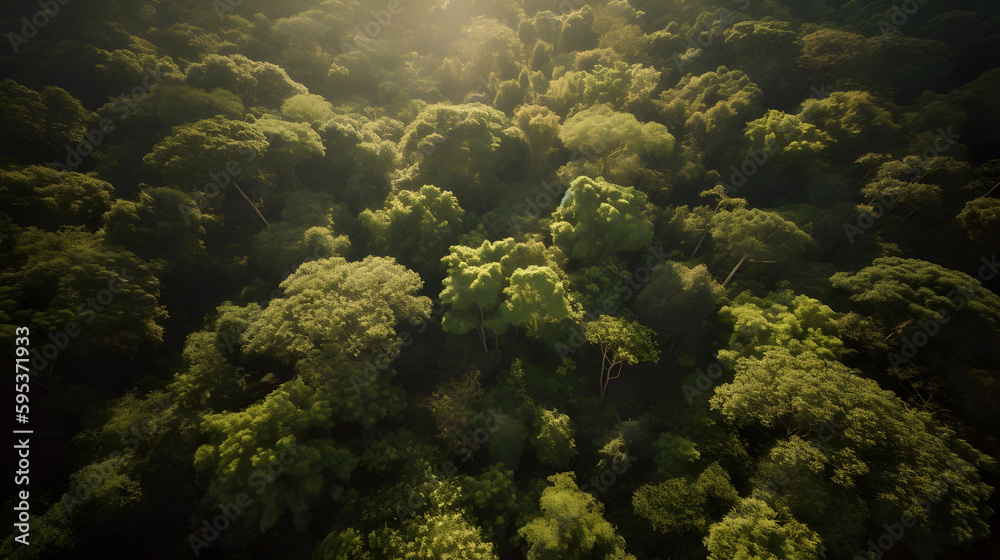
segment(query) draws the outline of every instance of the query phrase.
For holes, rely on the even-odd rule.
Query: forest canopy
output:
[[[278,558],[328,560],[790,560],[994,558],[1000,548],[1000,361],[995,350],[1000,339],[1000,4],[985,1],[617,0],[94,0],[13,2],[0,16],[7,41],[0,53],[0,332],[15,357],[15,437],[14,476],[6,505],[16,521],[0,543],[3,558]]]

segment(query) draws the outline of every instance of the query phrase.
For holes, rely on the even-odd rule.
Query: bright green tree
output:
[[[832,141],[831,151],[834,156],[846,161],[852,161],[861,154],[878,150],[887,145],[897,144],[900,126],[896,124],[892,111],[893,107],[883,102],[867,91],[836,91],[821,99],[811,98],[803,102],[800,114],[821,131],[829,136]]]
[[[547,477],[551,485],[543,490],[540,500],[541,516],[535,518],[520,528],[518,532],[528,543],[527,557],[531,560],[581,560],[589,558],[635,558],[625,552],[625,540],[603,516],[603,505],[592,496],[580,490],[575,481],[573,473],[561,473]]]
[[[292,363],[318,350],[337,356],[354,357],[386,352],[394,355],[401,343],[395,329],[399,323],[428,317],[431,303],[428,298],[416,295],[423,283],[415,273],[387,258],[368,256],[363,261],[349,262],[341,256],[304,263],[278,286],[283,290],[283,296],[270,302],[257,321],[250,326],[244,335],[247,351],[268,354]]]
[[[599,179],[595,181],[587,177],[580,177],[573,181],[557,209],[553,212],[551,228],[554,244],[570,257],[582,261],[591,263],[611,258],[619,253],[641,251],[648,246],[652,238],[653,229],[651,221],[643,215],[647,202],[646,196],[631,187],[621,187]]]
[[[822,155],[835,141],[829,134],[805,119],[806,112],[794,115],[771,109],[761,117],[748,123],[744,130],[744,137],[749,149],[754,153],[767,153],[767,166],[777,168],[797,166],[809,171],[821,168]]]
[[[600,393],[602,401],[609,381],[620,377],[624,363],[635,364],[644,361],[658,362],[660,355],[656,342],[656,332],[635,321],[601,314],[597,319],[586,323],[584,327],[587,341],[598,346],[602,353],[602,362],[600,380]]]
[[[666,184],[666,179],[657,168],[670,163],[674,153],[675,138],[664,125],[657,122],[642,123],[631,113],[618,112],[606,104],[598,104],[583,110],[566,119],[558,135],[566,147],[585,156],[567,164],[561,172],[564,176],[575,177],[583,175],[594,177],[603,177],[612,182],[628,185],[643,182],[650,183],[642,190],[648,192],[659,188]]]
[[[576,455],[576,446],[572,421],[569,416],[556,410],[540,409],[538,419],[538,431],[534,444],[539,460],[543,463],[555,469],[562,469],[569,468]]]
[[[542,99],[550,107],[561,115],[567,115],[574,109],[580,107],[586,108],[598,104],[607,104],[615,110],[633,114],[637,109],[650,104],[651,96],[659,83],[660,73],[652,68],[646,68],[639,64],[630,65],[617,60],[612,67],[598,65],[589,71],[571,71],[550,82],[548,90]]]
[[[709,552],[708,560],[819,560],[824,557],[824,547],[819,536],[805,525],[788,515],[777,512],[760,499],[744,498],[725,519],[712,525],[704,543]]]
[[[716,213],[711,219],[711,237],[717,252],[724,252],[734,256],[741,255],[740,259],[721,286],[726,286],[746,259],[750,257],[751,261],[777,261],[788,267],[803,257],[807,249],[813,245],[812,239],[792,222],[786,220],[774,212],[757,209],[738,208],[730,211]]]
[[[674,478],[655,484],[648,484],[641,487],[634,493],[632,503],[636,515],[647,520],[655,531],[670,534],[677,534],[700,538],[706,535],[711,524],[718,521],[737,503],[739,496],[731,482],[728,473],[715,462],[704,470],[694,482],[684,478]]]
[[[839,337],[837,313],[819,301],[804,295],[794,295],[790,292],[771,293],[764,298],[756,297],[745,291],[730,304],[720,310],[719,315],[722,322],[733,327],[728,339],[728,347],[717,352],[720,360],[731,365],[744,356],[760,357],[769,347],[778,346],[795,355],[808,351],[825,359],[837,359],[843,351],[843,343]]]
[[[501,308],[501,316],[506,323],[525,327],[529,335],[536,335],[544,325],[574,317],[573,307],[563,286],[562,280],[557,272],[548,266],[529,265],[528,267],[515,270],[511,275],[503,293],[505,298]]]
[[[441,259],[448,268],[448,277],[443,281],[442,302],[451,305],[442,318],[442,328],[447,332],[458,334],[476,330],[486,351],[487,330],[500,335],[514,321],[527,321],[526,326],[537,326],[543,319],[538,310],[527,307],[533,302],[544,302],[544,306],[561,314],[565,312],[566,298],[558,273],[564,258],[558,249],[546,247],[539,241],[516,242],[512,237],[496,242],[483,241],[479,247],[451,246],[450,254]]]
[[[992,513],[986,500],[993,490],[982,481],[980,471],[990,468],[994,462],[927,413],[907,408],[899,397],[839,362],[820,358],[808,351],[795,356],[782,347],[770,347],[761,358],[742,358],[736,362],[734,381],[717,387],[710,403],[734,426],[764,430],[770,437],[772,454],[766,464],[799,462],[791,452],[801,456],[801,467],[792,470],[793,490],[804,488],[795,480],[814,470],[825,482],[817,501],[840,505],[839,515],[845,518],[844,528],[896,523],[905,513],[917,521],[904,535],[903,542],[970,542],[987,531],[984,521]],[[791,507],[798,505],[797,515],[815,516],[815,502],[782,490],[784,480],[764,471],[762,476],[775,482],[779,499]],[[840,557],[859,552],[860,539],[836,551]],[[809,447],[796,444],[796,438],[810,438]]]
[[[398,147],[401,158],[409,164],[402,175],[405,186],[415,189],[422,185],[432,185],[455,194],[462,207],[477,213],[484,213],[495,205],[505,190],[504,179],[512,177],[518,168],[518,161],[527,154],[528,146],[521,131],[512,125],[507,117],[499,110],[477,103],[461,105],[432,105],[425,107],[406,128]]]
[[[448,248],[456,243],[459,235],[463,234],[466,215],[453,194],[430,185],[425,185],[417,191],[404,190],[396,192],[387,199],[383,208],[375,211],[366,210],[361,213],[360,220],[372,238],[368,248],[379,254],[386,254],[394,257],[401,263],[416,271],[424,278],[438,278],[443,268],[441,260],[448,252]]]

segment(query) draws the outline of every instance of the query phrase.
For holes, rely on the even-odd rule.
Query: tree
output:
[[[154,98],[156,102],[156,115],[164,128],[168,128],[209,118],[218,117],[235,120],[242,120],[246,113],[242,100],[237,94],[222,88],[218,88],[208,91],[180,84],[168,83],[157,87]]]
[[[484,539],[483,530],[474,523],[474,519],[458,503],[462,490],[448,483],[438,482],[436,488],[431,491],[427,499],[430,507],[405,522],[402,531],[388,530],[383,537],[382,557],[433,560],[441,558],[459,558],[471,560],[498,560],[493,544]]]
[[[159,269],[128,251],[115,250],[107,246],[99,235],[91,234],[81,227],[69,227],[51,233],[28,226],[12,238],[14,245],[6,257],[11,264],[0,275],[4,299],[15,304],[10,322],[30,326],[33,332],[50,333],[56,339],[65,338],[63,351],[78,355],[100,353],[123,356],[133,356],[162,342],[167,311],[159,302],[160,292]],[[51,371],[49,365],[62,355],[45,356],[40,346],[35,349],[33,369],[38,372]],[[76,326],[70,330],[77,333],[71,343],[65,329],[70,322]]]
[[[566,119],[559,133],[559,137],[568,148],[585,156],[567,164],[560,173],[565,176],[576,177],[584,175],[591,177],[604,177],[610,182],[626,185],[636,185],[646,193],[658,190],[667,185],[665,176],[655,168],[672,162],[675,140],[664,125],[656,122],[640,123],[633,114],[615,111],[605,103],[587,108]]]
[[[401,322],[421,319],[429,316],[431,303],[427,297],[415,295],[424,284],[416,274],[387,258],[369,256],[361,261],[349,262],[342,257],[334,257],[305,263],[279,285],[284,296],[271,301],[256,322],[251,324],[244,336],[248,352],[269,354],[290,363],[320,350],[332,356],[354,357],[397,352],[401,342],[395,332],[396,325]]]
[[[518,532],[528,543],[527,557],[531,560],[582,560],[588,558],[603,558],[618,554],[613,558],[635,558],[625,552],[625,539],[618,535],[614,527],[603,518],[603,506],[593,496],[580,490],[576,483],[573,473],[561,473],[547,477],[551,485],[543,490],[540,500],[541,516],[535,518],[520,528]]]
[[[256,125],[240,121],[233,121],[217,117],[175,127],[168,136],[154,146],[151,152],[142,157],[144,162],[159,172],[166,185],[200,187],[207,184],[212,188],[221,189],[231,181],[266,224],[266,221],[235,180],[238,175],[241,179],[255,175],[260,163],[260,156],[267,150],[269,143],[263,131]]]
[[[771,108],[761,117],[748,123],[744,130],[744,137],[752,153],[766,153],[769,169],[773,166],[777,168],[796,166],[808,171],[820,167],[822,160],[820,156],[835,141],[828,134],[813,124],[805,120],[806,113],[791,115]]]
[[[841,493],[839,499],[823,499],[844,506],[839,512],[843,517],[856,516],[845,523],[855,527],[897,523],[903,514],[912,516],[916,522],[901,539],[908,543],[969,542],[987,531],[984,521],[992,512],[986,502],[991,490],[981,479],[980,470],[990,468],[993,462],[927,413],[908,408],[894,393],[881,389],[877,383],[836,361],[822,359],[807,351],[795,356],[782,347],[770,347],[761,358],[742,358],[736,362],[733,382],[718,386],[709,403],[736,427],[752,427],[769,434],[767,447],[776,447],[776,459],[795,449],[810,451],[800,445],[793,447],[781,440],[812,438],[809,443],[820,452],[800,453],[806,466],[819,460],[820,466],[808,466]],[[816,505],[807,500],[799,503],[814,516]],[[834,550],[840,557],[860,550]],[[849,545],[856,548],[862,546],[859,538]],[[858,508],[855,501],[860,499],[866,507]]]
[[[651,105],[651,97],[659,82],[660,73],[652,68],[646,68],[639,64],[630,65],[617,60],[612,67],[598,65],[589,71],[570,71],[549,83],[548,91],[543,97],[543,102],[560,115],[575,113],[578,108],[588,108],[598,104],[606,104],[616,111],[620,111],[626,114],[644,110],[647,114]]]
[[[526,321],[536,328],[543,319],[536,310],[526,307],[532,302],[544,301],[545,306],[563,313],[567,304],[560,278],[556,272],[560,270],[564,258],[558,249],[546,248],[540,241],[516,242],[512,237],[496,242],[483,241],[480,247],[452,246],[449,254],[441,259],[448,268],[448,275],[443,282],[444,287],[440,296],[443,302],[450,305],[442,319],[442,328],[447,332],[458,334],[476,330],[487,353],[486,335],[488,329],[499,336],[514,321]],[[530,287],[533,283],[538,295],[531,294]],[[517,272],[517,281],[512,282]]]
[[[557,410],[539,409],[537,435],[534,441],[537,456],[542,463],[556,469],[562,469],[569,468],[577,453],[572,422],[569,416],[561,413]]]
[[[818,560],[824,557],[824,547],[817,534],[793,518],[775,511],[763,501],[755,498],[744,498],[724,520],[712,525],[704,543],[709,552],[708,560],[746,560],[757,559]]]
[[[470,19],[468,24],[462,26],[461,35],[451,46],[451,50],[463,61],[463,71],[467,83],[476,83],[480,77],[488,77],[495,73],[501,80],[516,78],[518,71],[518,62],[523,59],[523,47],[517,33],[503,21],[492,17],[475,16]]]
[[[870,66],[871,46],[864,35],[828,28],[814,31],[802,37],[802,54],[799,59],[799,66],[807,72],[810,79],[826,84],[831,84],[843,79],[862,84],[866,83],[872,78],[863,72]]]
[[[587,177],[580,177],[573,181],[553,215],[551,229],[554,244],[571,258],[590,263],[611,258],[622,252],[638,252],[649,246],[653,232],[652,223],[643,215],[647,202],[646,196],[631,187],[621,187],[600,179],[596,181]]]
[[[900,126],[895,123],[891,105],[881,102],[873,95],[866,91],[836,91],[823,98],[811,98],[804,101],[800,115],[808,117],[808,121],[829,136],[833,158],[843,161],[852,161],[862,154],[879,150],[882,146],[898,144]]]
[[[687,473],[700,458],[701,454],[697,449],[697,444],[686,437],[667,432],[663,432],[652,445],[652,449],[656,452],[654,459],[657,465],[657,474],[664,478]]]
[[[201,213],[188,195],[167,186],[141,189],[136,202],[118,198],[105,215],[103,232],[108,241],[127,248],[146,260],[162,259],[173,267],[184,269],[206,254],[204,245],[200,237],[205,231],[203,225],[212,221],[210,217]]]
[[[275,276],[287,275],[304,261],[335,256],[346,256],[351,248],[350,240],[345,233],[352,231],[354,216],[344,204],[337,204],[333,196],[325,192],[314,192],[306,190],[297,190],[288,195],[279,220],[257,233],[253,239],[252,262]]]
[[[64,89],[53,86],[46,86],[39,92],[22,85],[10,78],[4,78],[0,83],[0,123],[6,133],[0,143],[0,152],[16,157],[20,161],[41,163],[54,157],[61,161],[66,157],[67,150],[72,150],[82,141],[90,123],[94,121],[95,115]]]
[[[598,346],[602,353],[602,363],[600,379],[600,393],[602,401],[609,381],[618,378],[625,363],[636,364],[642,361],[651,361],[655,363],[659,360],[660,354],[655,341],[656,332],[634,321],[601,314],[596,320],[588,322],[584,326],[587,341]]]
[[[722,308],[718,314],[722,322],[733,327],[728,339],[728,347],[718,352],[720,361],[732,365],[740,358],[747,356],[759,357],[771,347],[782,347],[794,356],[807,351],[828,360],[837,359],[843,351],[843,344],[839,337],[838,314],[819,301],[804,295],[794,295],[790,292],[770,293],[764,298],[753,297],[749,292],[743,292],[731,304]]]
[[[404,129],[403,124],[387,117],[372,119],[356,114],[339,114],[320,125],[318,131],[327,154],[322,160],[312,159],[303,161],[303,177],[309,177],[313,183],[328,185],[329,190],[358,213],[363,209],[382,204],[392,188],[387,175],[396,169],[399,159],[397,142]],[[415,191],[422,183],[411,185]]]
[[[209,473],[211,481],[205,496],[205,514],[222,504],[239,503],[241,493],[253,497],[223,540],[237,542],[248,535],[261,534],[273,527],[285,510],[291,512],[296,526],[303,530],[310,518],[309,502],[323,490],[336,501],[348,501],[347,484],[360,459],[344,445],[332,439],[301,441],[311,427],[330,429],[336,424],[328,399],[332,397],[310,387],[298,376],[283,384],[260,401],[243,410],[204,415],[202,428],[208,441],[196,450],[194,461],[195,470]]]
[[[560,122],[559,116],[546,106],[523,104],[514,113],[513,122],[523,133],[529,146],[534,162],[534,169],[543,170],[561,147],[561,142],[559,138]]]
[[[723,60],[728,67],[745,72],[756,84],[760,85],[765,93],[765,98],[788,99],[787,94],[782,96],[781,92],[796,89],[790,85],[796,73],[796,60],[802,51],[798,35],[789,22],[779,20],[771,16],[766,16],[758,20],[738,21],[723,31],[724,43],[726,50]],[[771,103],[765,103],[769,106],[776,106]]]
[[[421,185],[432,185],[455,194],[463,208],[481,214],[494,206],[506,188],[503,184],[504,178],[516,176],[517,162],[527,154],[528,147],[520,130],[513,126],[505,115],[498,110],[479,103],[461,105],[429,105],[407,126],[398,147],[400,155],[409,165],[402,175],[405,185],[415,189]]]
[[[752,257],[751,262],[781,261],[787,266],[800,259],[813,242],[809,235],[804,232],[793,223],[780,217],[777,213],[756,209],[739,208],[729,211],[716,213],[712,217],[711,237],[716,250],[742,256],[721,286],[726,286],[746,259]]]
[[[676,86],[660,93],[657,104],[663,111],[670,130],[686,132],[683,144],[692,146],[691,155],[708,165],[718,148],[735,143],[745,124],[759,117],[762,111],[761,106],[762,90],[743,72],[720,66],[716,70],[699,75],[690,74],[682,78]]]
[[[703,332],[714,315],[725,292],[712,276],[705,265],[690,266],[677,262],[666,262],[654,268],[650,281],[642,289],[637,298],[638,316],[659,333],[672,338],[671,347],[694,356],[705,338]]]
[[[367,229],[372,240],[369,244],[369,250],[395,257],[398,261],[419,273],[423,278],[434,279],[439,278],[443,269],[442,258],[448,253],[448,247],[456,244],[458,236],[465,232],[464,222],[466,214],[453,194],[430,185],[425,185],[417,191],[399,190],[387,199],[383,208],[375,211],[364,210],[359,217],[361,222]]]
[[[888,209],[907,212],[901,220],[918,211],[918,216],[927,220],[943,221],[935,210],[950,198],[957,198],[958,190],[969,182],[974,172],[967,163],[958,161],[948,155],[929,158],[912,155],[897,159],[884,158],[880,161],[871,155],[859,157],[859,162],[878,164],[874,174],[867,174],[860,192],[869,202],[858,207],[868,212],[872,204],[879,200]]]
[[[668,534],[678,534],[700,538],[708,533],[710,525],[721,520],[724,514],[738,502],[740,496],[732,485],[728,473],[715,462],[706,468],[693,483],[685,478],[673,478],[657,484],[648,484],[641,487],[633,494],[632,504],[636,515],[647,520],[655,531]]]
[[[509,278],[509,283],[503,292],[505,299],[501,307],[501,316],[505,323],[524,326],[530,336],[538,334],[543,326],[566,319],[574,317],[574,309],[563,286],[562,280],[557,272],[548,266],[529,265],[528,267],[515,270]]]
[[[315,129],[332,119],[336,116],[332,104],[319,95],[303,93],[295,95],[286,99],[281,108],[281,115],[290,120],[309,124]]]
[[[469,432],[484,424],[488,417],[486,410],[487,406],[480,380],[479,370],[471,370],[464,375],[461,380],[451,379],[438,385],[437,389],[428,400],[428,407],[436,420],[440,436],[449,446],[461,441],[463,436],[467,436]]]
[[[94,176],[76,172],[60,172],[37,164],[17,169],[0,170],[0,180],[5,188],[0,193],[0,205],[22,226],[36,226],[52,230],[62,226],[87,226],[91,231],[99,227],[102,215],[110,208],[115,189],[111,184]]]
[[[268,141],[267,154],[264,159],[269,169],[290,175],[295,179],[294,185],[301,187],[301,182],[296,174],[297,166],[309,158],[325,156],[325,149],[319,135],[310,124],[299,122],[290,122],[267,116],[256,121],[256,125],[260,131],[264,133]]]
[[[290,79],[284,69],[272,63],[255,61],[239,54],[229,56],[209,54],[202,61],[190,65],[186,71],[186,80],[189,85],[207,90],[221,88],[240,95],[245,105],[249,107],[260,106],[273,109],[279,108],[286,99],[295,95],[308,93],[306,87]]]
[[[963,207],[957,218],[967,236],[973,241],[995,247],[1000,243],[1000,238],[997,234],[1000,229],[1000,199],[994,198],[981,197],[970,201]]]
[[[1000,297],[983,287],[979,281],[964,273],[922,260],[896,257],[883,257],[874,260],[871,265],[856,272],[840,272],[831,277],[832,285],[850,294],[850,300],[862,306],[877,319],[884,330],[894,332],[895,336],[912,333],[921,329],[921,324],[929,321],[940,323],[950,322],[952,315],[966,307],[978,317],[966,334],[974,336],[976,321],[996,331],[1000,331]],[[957,328],[949,326],[949,331]]]

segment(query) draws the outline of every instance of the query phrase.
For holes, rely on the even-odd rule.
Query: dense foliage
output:
[[[992,557],[998,551],[1000,268],[1000,5],[987,1],[613,0],[97,0],[9,5],[1,18],[9,46],[0,56],[0,332],[6,342],[30,328],[31,533],[15,527],[0,543],[3,558],[251,558],[503,560],[787,560]]]

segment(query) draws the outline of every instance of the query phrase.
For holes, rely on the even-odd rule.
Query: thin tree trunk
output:
[[[977,197],[977,201],[979,198],[983,198],[987,196],[1000,185],[1000,182],[999,182],[991,188],[988,192],[983,195],[979,197]]]
[[[490,354],[486,343],[485,327],[484,322],[484,316],[483,311],[481,306],[480,308],[481,317],[480,319],[478,331],[485,350],[486,354]]]
[[[691,255],[688,259],[689,260],[693,258],[702,243],[707,236],[710,230],[706,230],[702,237],[699,241]]]
[[[601,401],[603,401],[604,395],[605,380],[607,368],[607,350],[602,347],[602,362],[599,381],[599,390]]]
[[[746,252],[739,262],[734,268],[726,279],[722,285],[722,288],[725,288],[728,283],[735,274],[740,267],[748,256],[750,254]]]
[[[608,375],[604,383],[602,394],[602,400],[605,393],[606,393],[606,389],[610,382],[610,380],[616,379],[620,377],[624,362],[617,362],[617,364],[613,364],[609,367],[608,371]],[[613,378],[611,375],[611,371],[615,365],[618,365],[618,370],[617,374]]]
[[[245,193],[238,185],[234,179],[233,183],[232,183],[235,187],[251,206],[257,214],[265,224],[267,227],[269,224],[251,200]]]

